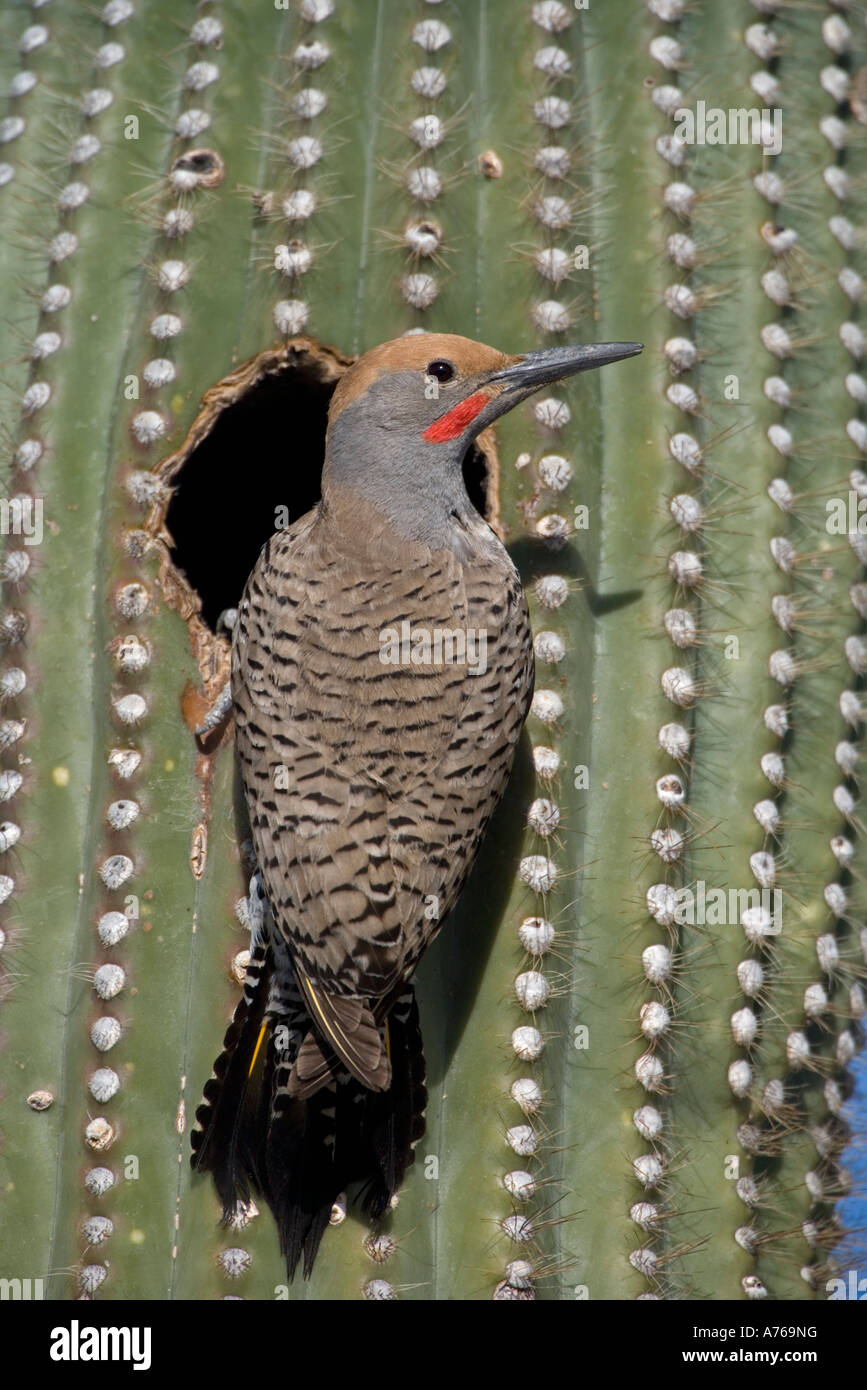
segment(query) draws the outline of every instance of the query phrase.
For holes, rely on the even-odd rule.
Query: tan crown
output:
[[[445,358],[454,364],[462,376],[469,377],[497,370],[518,361],[520,357],[507,355],[493,348],[456,334],[425,333],[395,339],[375,347],[363,355],[340,379],[333,395],[328,417],[332,423],[346,407],[368,390],[379,377],[388,372],[424,370],[428,363],[439,358]]]

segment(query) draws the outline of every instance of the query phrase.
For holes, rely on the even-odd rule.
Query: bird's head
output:
[[[429,531],[423,520],[413,524],[412,515],[442,509],[444,515],[467,504],[460,467],[469,446],[482,430],[534,392],[566,377],[635,355],[642,350],[642,344],[627,342],[546,348],[512,356],[458,335],[427,333],[394,339],[365,353],[340,379],[330,404],[322,495],[333,484],[352,488],[383,509],[406,534]]]

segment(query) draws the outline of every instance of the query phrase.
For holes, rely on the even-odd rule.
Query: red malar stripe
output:
[[[424,439],[434,443],[444,442],[458,437],[488,403],[491,397],[487,392],[480,391],[465,399],[431,424],[423,434]]]

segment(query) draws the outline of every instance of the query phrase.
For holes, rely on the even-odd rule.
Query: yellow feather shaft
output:
[[[268,1027],[268,1023],[263,1023],[260,1030],[253,1056],[248,1073],[248,1079],[252,1074],[254,1069],[264,1036],[267,1032]]]
[[[326,1017],[319,1001],[314,987],[308,977],[304,974],[303,978],[309,998],[313,1004],[320,1018],[325,1032],[338,1046],[338,1051],[342,1050],[340,1045],[341,1039],[345,1048],[349,1044],[349,1040],[341,1030],[339,1036]]]

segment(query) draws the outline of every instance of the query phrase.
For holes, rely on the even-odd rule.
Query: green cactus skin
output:
[[[812,10],[614,0],[582,10],[550,0],[295,0],[252,16],[242,0],[196,6],[116,0],[100,14],[60,1],[0,12],[3,90],[22,67],[39,79],[8,102],[27,124],[0,147],[15,176],[0,186],[0,270],[10,307],[1,322],[7,491],[45,499],[42,545],[6,538],[1,733],[7,815],[21,836],[2,856],[2,1088],[3,1273],[45,1280],[50,1299],[452,1299],[821,1298],[834,1266],[848,1059],[861,1042],[864,869],[856,784],[837,745],[859,734],[863,550],[826,531],[826,500],[862,486],[859,464],[859,245],[834,218],[861,216],[862,133],[838,89],[864,64],[864,33],[829,4]],[[538,659],[537,694],[513,782],[462,902],[418,972],[430,1096],[426,1132],[394,1213],[374,1233],[350,1210],[327,1234],[312,1278],[289,1286],[267,1209],[224,1231],[211,1184],[189,1172],[189,1128],[236,997],[247,936],[237,911],[248,876],[229,733],[197,743],[192,730],[226,678],[228,645],[201,621],[197,597],[172,567],[164,516],[192,436],[216,417],[213,386],[263,350],[306,351],[334,378],[353,354],[409,330],[457,331],[514,352],[569,340],[643,339],[643,357],[554,390],[504,420],[487,452],[497,465],[498,519],[530,594]],[[758,106],[753,74],[767,69],[783,88],[784,144],[778,157],[750,145],[671,149],[674,86],[714,107]],[[740,924],[666,923],[657,886],[752,889],[757,853],[771,854],[784,901],[781,936],[751,943]],[[215,478],[230,511],[284,465],[287,506],[297,483],[288,422],[285,464],[247,451],[238,485]],[[673,607],[693,613],[699,642],[678,648],[665,631]],[[799,232],[798,250],[777,254],[758,229],[767,218]],[[670,557],[687,550],[701,559],[702,582],[677,586]],[[672,518],[671,498],[693,495],[704,517],[691,533]],[[677,461],[676,435],[692,435],[704,461],[690,472]],[[694,240],[696,268],[671,261],[672,233]],[[664,861],[653,831],[680,831],[687,843]],[[676,337],[696,345],[696,364],[672,373]],[[684,668],[698,694],[677,705],[671,668]],[[745,994],[743,961],[765,970],[762,988]],[[781,819],[767,835],[752,808],[767,801]],[[47,40],[19,54],[19,35],[36,23]],[[784,706],[792,733],[781,740],[766,710]],[[782,787],[762,770],[766,754],[784,758]],[[784,360],[767,349],[782,328],[795,346]],[[828,846],[843,834],[854,846],[848,868]]]
[[[694,184],[707,209],[696,213],[695,238],[709,260],[687,283],[708,301],[686,324],[671,315],[671,331],[693,337],[703,358],[698,383],[692,371],[682,377],[706,397],[706,422],[695,431],[704,444],[718,435],[697,490],[682,469],[675,468],[670,490],[692,493],[713,520],[696,537],[681,531],[678,543],[701,554],[706,578],[698,593],[697,617],[703,644],[685,653],[704,693],[693,710],[693,769],[688,796],[693,828],[686,881],[707,883],[707,890],[757,887],[750,856],[773,847],[756,820],[752,807],[774,793],[761,768],[761,757],[780,743],[766,726],[761,713],[780,695],[768,671],[768,659],[780,641],[770,608],[776,572],[768,546],[780,515],[765,490],[778,462],[764,432],[776,415],[761,389],[768,364],[752,355],[763,325],[776,315],[759,282],[770,257],[757,229],[767,211],[751,182],[762,166],[762,151],[754,146],[695,149]],[[685,1253],[666,1266],[663,1288],[678,1297],[736,1297],[752,1286],[756,1261],[735,1237],[751,1215],[738,1193],[737,1178],[751,1175],[751,1160],[739,1141],[738,1127],[751,1116],[750,1099],[734,1094],[731,1067],[753,1064],[753,1053],[735,1042],[730,1018],[753,1003],[739,985],[738,968],[744,961],[766,966],[767,953],[752,949],[736,915],[721,926],[684,926],[678,946],[681,959],[674,1057],[679,1079],[671,1099],[671,1134],[666,1136],[669,1176],[662,1205],[673,1210],[668,1247]],[[716,14],[703,24],[683,22],[684,42],[694,45],[702,71],[698,96],[723,109],[755,103],[748,80],[757,63],[728,17]],[[731,47],[724,78],[708,67],[706,54],[719,44]],[[724,265],[726,237],[738,240],[737,270]],[[738,400],[725,399],[731,373],[737,377]],[[748,5],[743,5],[737,26],[752,23]],[[712,1262],[702,1254],[710,1237],[714,1251]],[[712,1225],[698,1212],[713,1207]],[[677,429],[693,428],[683,413]],[[670,215],[667,230],[674,231],[678,220]]]
[[[793,206],[791,220],[825,282],[815,301],[805,289],[802,308],[783,312],[793,321],[789,331],[814,340],[785,373],[795,392],[809,393],[818,413],[815,422],[790,412],[795,444],[785,474],[794,494],[809,494],[793,511],[789,534],[798,552],[816,551],[815,565],[798,568],[786,588],[804,606],[803,627],[788,638],[791,655],[803,667],[790,696],[793,739],[786,772],[792,784],[784,801],[786,868],[782,877],[792,896],[779,956],[784,970],[773,994],[774,1018],[768,1020],[757,1090],[770,1076],[787,1080],[785,1129],[791,1127],[775,1174],[773,1207],[761,1215],[758,1272],[766,1286],[782,1298],[799,1297],[798,1281],[806,1278],[821,1297],[840,1233],[834,1222],[834,1198],[846,1190],[841,1160],[846,1128],[835,1118],[839,1108],[834,1089],[859,1007],[863,955],[855,925],[863,911],[863,890],[834,857],[824,828],[843,776],[835,754],[839,742],[858,729],[859,719],[843,718],[844,691],[857,689],[857,671],[847,666],[848,640],[862,627],[850,599],[850,586],[861,579],[862,561],[844,537],[827,534],[827,494],[846,496],[852,486],[848,474],[859,462],[859,453],[847,435],[847,425],[858,410],[847,389],[848,374],[858,367],[842,342],[843,325],[856,317],[839,277],[854,260],[837,238],[821,251],[819,237],[843,211],[852,216],[825,180],[828,169],[855,177],[861,160],[853,121],[845,127],[845,140],[853,142],[850,159],[841,157],[833,128],[822,128],[836,107],[819,78],[816,41],[824,33],[826,50],[840,29],[839,18],[804,15],[786,28],[789,80],[804,89],[791,149],[782,173],[796,190],[802,159],[811,173],[810,210]],[[792,1063],[792,1035],[808,1027],[811,1058],[808,1068]],[[833,440],[829,461],[822,467],[825,435]],[[826,969],[822,958],[832,948],[838,959]],[[832,828],[849,835],[845,817]],[[844,904],[834,912],[835,892]]]

